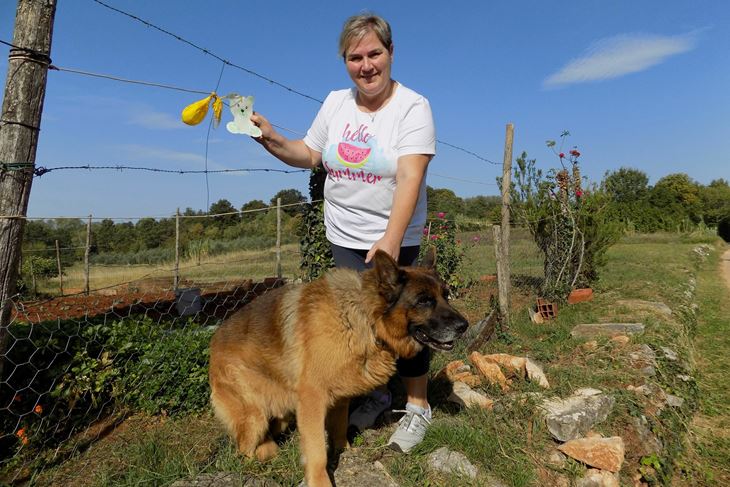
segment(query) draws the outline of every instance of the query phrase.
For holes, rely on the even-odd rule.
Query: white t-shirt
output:
[[[358,110],[355,99],[356,88],[334,91],[328,95],[304,139],[307,146],[322,154],[322,162],[327,174],[324,191],[326,237],[332,244],[348,248],[368,249],[384,235],[392,207],[398,157],[411,154],[435,155],[435,129],[428,99],[398,83],[392,97],[386,105],[372,115]],[[424,176],[414,214],[403,238],[402,246],[419,246],[426,220],[426,182]]]

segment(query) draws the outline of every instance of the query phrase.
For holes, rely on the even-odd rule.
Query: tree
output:
[[[652,189],[649,196],[649,201],[653,206],[661,211],[663,227],[667,230],[675,230],[679,227],[688,223],[698,223],[701,219],[701,204],[698,185],[685,173],[675,173],[661,178]]]
[[[464,204],[462,199],[455,194],[452,190],[441,188],[435,189],[428,186],[427,187],[428,212],[432,214],[441,213],[445,213],[448,218],[453,218],[458,214],[463,213],[463,208]]]
[[[233,206],[229,200],[225,199],[221,199],[211,205],[209,211],[210,215],[220,215],[213,218],[216,223],[224,227],[236,224],[239,220],[238,210]]]
[[[277,198],[281,198],[281,204],[284,205],[296,205],[283,208],[283,211],[292,216],[298,213],[301,209],[298,204],[304,203],[308,200],[299,190],[289,188],[291,189],[287,189],[281,190],[274,195],[271,199],[271,206],[276,206],[277,202]]]
[[[648,177],[644,172],[632,168],[622,167],[616,171],[607,171],[602,182],[602,187],[613,201],[617,203],[623,204],[636,202],[644,199],[649,195]]]
[[[469,217],[472,218],[486,219],[493,220],[495,215],[495,209],[497,209],[497,215],[501,207],[501,197],[497,196],[483,196],[478,196],[463,199],[464,214]]]
[[[257,200],[252,200],[244,204],[241,208],[241,219],[245,221],[250,221],[255,219],[264,212],[254,210],[261,210],[267,208],[267,205],[261,200],[255,199]]]
[[[620,222],[625,229],[645,231],[656,231],[660,225],[661,214],[649,203],[650,188],[648,176],[642,171],[622,166],[618,171],[607,171],[601,184],[602,191],[604,190],[610,201],[607,211],[611,219]]]
[[[702,208],[702,217],[705,223],[709,225],[716,226],[724,217],[730,217],[730,186],[726,180],[722,179],[712,180],[708,186],[700,187],[700,196]]]

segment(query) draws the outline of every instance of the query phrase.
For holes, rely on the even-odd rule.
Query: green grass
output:
[[[689,485],[730,485],[730,388],[727,381],[730,376],[730,362],[727,357],[730,346],[730,290],[718,272],[720,251],[710,257],[709,264],[698,273],[697,283],[700,299],[698,303],[701,311],[698,321],[695,354],[697,360],[699,395],[699,413],[691,425],[690,448],[685,459],[686,472],[683,479]]]
[[[542,364],[552,387],[546,392],[530,382],[514,379],[509,396],[494,387],[485,387],[483,392],[498,401],[493,411],[462,410],[445,400],[444,384],[433,383],[429,392],[436,419],[423,444],[408,456],[389,454],[384,445],[393,427],[383,427],[357,440],[357,455],[382,462],[400,486],[485,485],[489,475],[511,486],[555,485],[560,477],[574,480],[582,476],[586,467],[572,460],[560,468],[547,464],[547,456],[557,445],[548,433],[531,393],[562,397],[583,386],[604,390],[617,400],[610,418],[595,429],[606,436],[623,435],[627,446],[627,457],[621,477],[626,486],[640,467],[652,485],[668,484],[673,477],[682,485],[720,485],[730,464],[728,374],[727,352],[730,340],[727,311],[730,307],[730,294],[717,276],[718,252],[705,261],[696,258],[691,250],[708,239],[707,235],[685,236],[664,234],[627,237],[608,251],[608,262],[591,302],[561,307],[557,320],[540,325],[531,323],[524,305],[535,298],[521,294],[528,288],[517,289],[512,301],[518,303],[508,331],[485,345],[481,353],[508,353],[530,357]],[[191,478],[201,472],[232,472],[243,477],[270,478],[284,485],[297,485],[302,476],[296,432],[283,444],[278,458],[265,464],[241,459],[213,419],[208,415],[127,430],[102,441],[79,458],[46,474],[83,475],[87,485],[168,485],[179,478]],[[665,390],[685,398],[685,405],[680,409],[667,408],[659,415],[649,416],[644,401],[625,387],[644,381],[627,364],[627,353],[643,342],[658,350],[663,346],[673,348],[682,360],[672,363],[658,354],[657,376],[653,380]],[[489,312],[490,284],[478,281],[478,276],[494,272],[492,244],[486,237],[477,244],[466,246],[468,274],[476,283],[454,303],[475,323]],[[644,322],[647,331],[624,346],[599,338],[595,350],[588,350],[569,334],[575,324],[603,321]],[[481,471],[476,480],[432,473],[427,467],[427,455],[444,445],[463,454]],[[667,447],[656,457],[640,455],[641,446],[631,435],[633,417],[648,415],[653,429]],[[513,248],[514,267],[539,276],[541,267],[533,244],[516,231],[518,243]],[[618,299],[638,299],[665,302],[675,313],[669,316],[615,304]],[[465,342],[450,353],[437,353],[432,363],[432,374],[453,359],[466,359]],[[694,375],[698,381],[687,383],[677,378],[679,374]],[[692,414],[699,407],[701,423],[691,423]],[[687,285],[692,277],[698,278],[696,291]],[[694,302],[699,303],[699,315],[691,309]],[[693,431],[692,442],[686,442],[687,431]],[[655,472],[640,463],[655,465]]]

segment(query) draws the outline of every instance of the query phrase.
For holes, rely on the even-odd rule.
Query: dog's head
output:
[[[454,342],[469,326],[467,320],[448,303],[448,288],[435,272],[434,266],[435,256],[433,252],[427,254],[419,266],[402,268],[385,252],[377,251],[374,257],[374,268],[371,272],[377,284],[379,294],[386,304],[381,325],[377,331],[379,338],[389,344],[399,355],[407,358],[415,354],[424,346],[439,350],[451,350],[454,346]]]

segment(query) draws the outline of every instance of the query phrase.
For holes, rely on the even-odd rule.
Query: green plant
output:
[[[311,203],[302,205],[302,216],[299,227],[301,262],[300,267],[306,280],[313,280],[319,277],[328,269],[334,265],[331,249],[325,233],[323,205],[324,185],[326,174],[323,168],[319,167],[312,170],[309,183],[310,199]]]
[[[171,415],[202,410],[206,406],[209,394],[207,381],[208,349],[211,331],[191,322],[180,326],[154,322],[150,317],[131,317],[108,323],[102,318],[83,324],[75,321],[49,322],[31,326],[19,323],[11,325],[10,332],[13,337],[27,337],[15,341],[6,358],[15,367],[8,367],[4,381],[7,387],[0,388],[0,403],[11,404],[7,414],[0,415],[0,429],[15,433],[17,447],[52,447],[76,429],[86,426],[89,420],[120,405],[152,413],[164,411]],[[6,435],[0,443],[0,451],[11,451]]]
[[[421,257],[430,248],[435,249],[436,257],[436,270],[439,275],[449,286],[452,293],[457,294],[467,284],[459,272],[464,256],[464,252],[460,242],[456,238],[456,227],[453,221],[446,218],[445,212],[438,212],[435,219],[431,220],[425,228],[420,249]]]
[[[201,328],[191,323],[183,329],[173,330],[164,334],[136,360],[130,362],[125,368],[125,372],[120,382],[121,389],[127,392],[122,396],[123,402],[133,409],[155,414],[163,412],[169,415],[175,415],[199,411],[207,407],[210,392],[208,382],[209,343],[213,331]]]
[[[558,158],[561,167],[549,170],[546,176],[535,165],[535,159],[527,159],[526,153],[516,160],[513,185],[511,189],[514,212],[516,219],[526,224],[544,257],[544,281],[540,292],[549,299],[563,300],[573,288],[591,286],[598,278],[598,270],[605,260],[605,252],[620,236],[619,226],[608,219],[603,210],[608,202],[607,196],[595,186],[586,187],[580,173],[579,158],[581,154],[575,147],[566,155],[561,149],[569,132],[565,131],[561,135],[560,148],[556,149],[556,141],[547,141],[547,146],[553,150]]]

